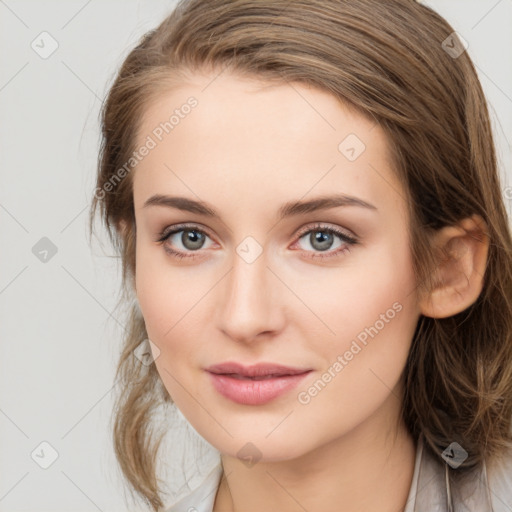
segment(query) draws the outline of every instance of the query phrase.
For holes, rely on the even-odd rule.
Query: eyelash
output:
[[[313,259],[319,258],[324,259],[341,256],[344,252],[350,252],[350,247],[359,243],[357,239],[336,228],[326,226],[322,224],[318,224],[308,227],[300,231],[297,235],[297,242],[305,235],[312,232],[319,232],[336,235],[346,244],[345,247],[339,248],[333,252],[329,251],[324,252],[329,255],[324,255],[322,251],[317,251],[313,254],[306,257]],[[209,236],[207,232],[195,225],[187,224],[175,225],[170,232],[168,227],[158,234],[156,242],[163,244],[167,240],[174,234],[184,231],[193,231],[204,235]],[[176,250],[164,245],[164,250],[171,256],[179,259],[188,258],[193,259],[200,256],[198,251],[190,251],[189,255]]]

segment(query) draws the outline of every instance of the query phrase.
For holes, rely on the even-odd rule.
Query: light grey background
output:
[[[112,0],[50,1],[0,0],[0,153],[1,157],[0,218],[0,435],[0,511],[125,511],[124,492],[110,442],[109,420],[112,406],[114,370],[119,351],[123,319],[114,310],[121,271],[105,237],[89,246],[87,236],[87,214],[93,190],[99,139],[98,115],[102,99],[124,57],[142,34],[159,23],[172,9],[174,1]],[[430,0],[426,2],[441,13],[467,41],[491,106],[506,203],[510,215],[512,203],[512,0]],[[43,60],[31,46],[45,30],[59,44],[54,54]],[[58,251],[43,263],[32,251],[42,237],[47,237]],[[47,470],[34,461],[50,461],[51,449],[39,443],[47,441],[59,455]],[[195,434],[182,425],[175,436]],[[187,467],[192,474],[196,464],[188,460]],[[214,461],[205,444],[206,460]],[[176,496],[187,491],[177,487]],[[46,51],[52,40],[45,39]]]

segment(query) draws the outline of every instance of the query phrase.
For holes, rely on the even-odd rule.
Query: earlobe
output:
[[[486,224],[480,216],[474,215],[461,221],[457,225],[443,227],[437,234],[435,242],[440,256],[435,273],[435,286],[420,302],[420,311],[425,317],[440,318],[446,318],[454,315],[464,310],[476,301],[482,290],[489,246],[489,240]]]

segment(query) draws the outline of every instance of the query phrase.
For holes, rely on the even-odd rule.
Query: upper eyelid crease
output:
[[[351,196],[339,195],[333,196],[325,196],[315,199],[307,201],[293,201],[285,204],[279,209],[278,214],[280,220],[288,217],[312,212],[323,209],[345,206],[357,206],[377,211],[377,207],[361,199]],[[173,197],[164,195],[156,194],[147,199],[143,206],[144,208],[153,205],[164,206],[194,213],[211,218],[220,218],[217,212],[212,208],[203,202],[181,197]]]

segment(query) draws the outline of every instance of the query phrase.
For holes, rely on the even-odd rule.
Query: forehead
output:
[[[374,120],[360,114],[326,91],[299,83],[272,83],[227,73],[189,75],[186,81],[154,98],[147,107],[139,127],[137,148],[150,140],[153,147],[137,165],[134,180],[134,192],[140,199],[165,187],[210,196],[212,192],[227,193],[226,184],[239,195],[244,195],[248,201],[266,199],[273,193],[281,196],[288,192],[295,198],[311,192],[321,194],[335,191],[358,195],[374,203],[383,191],[396,195],[400,187],[393,172],[386,136]]]

